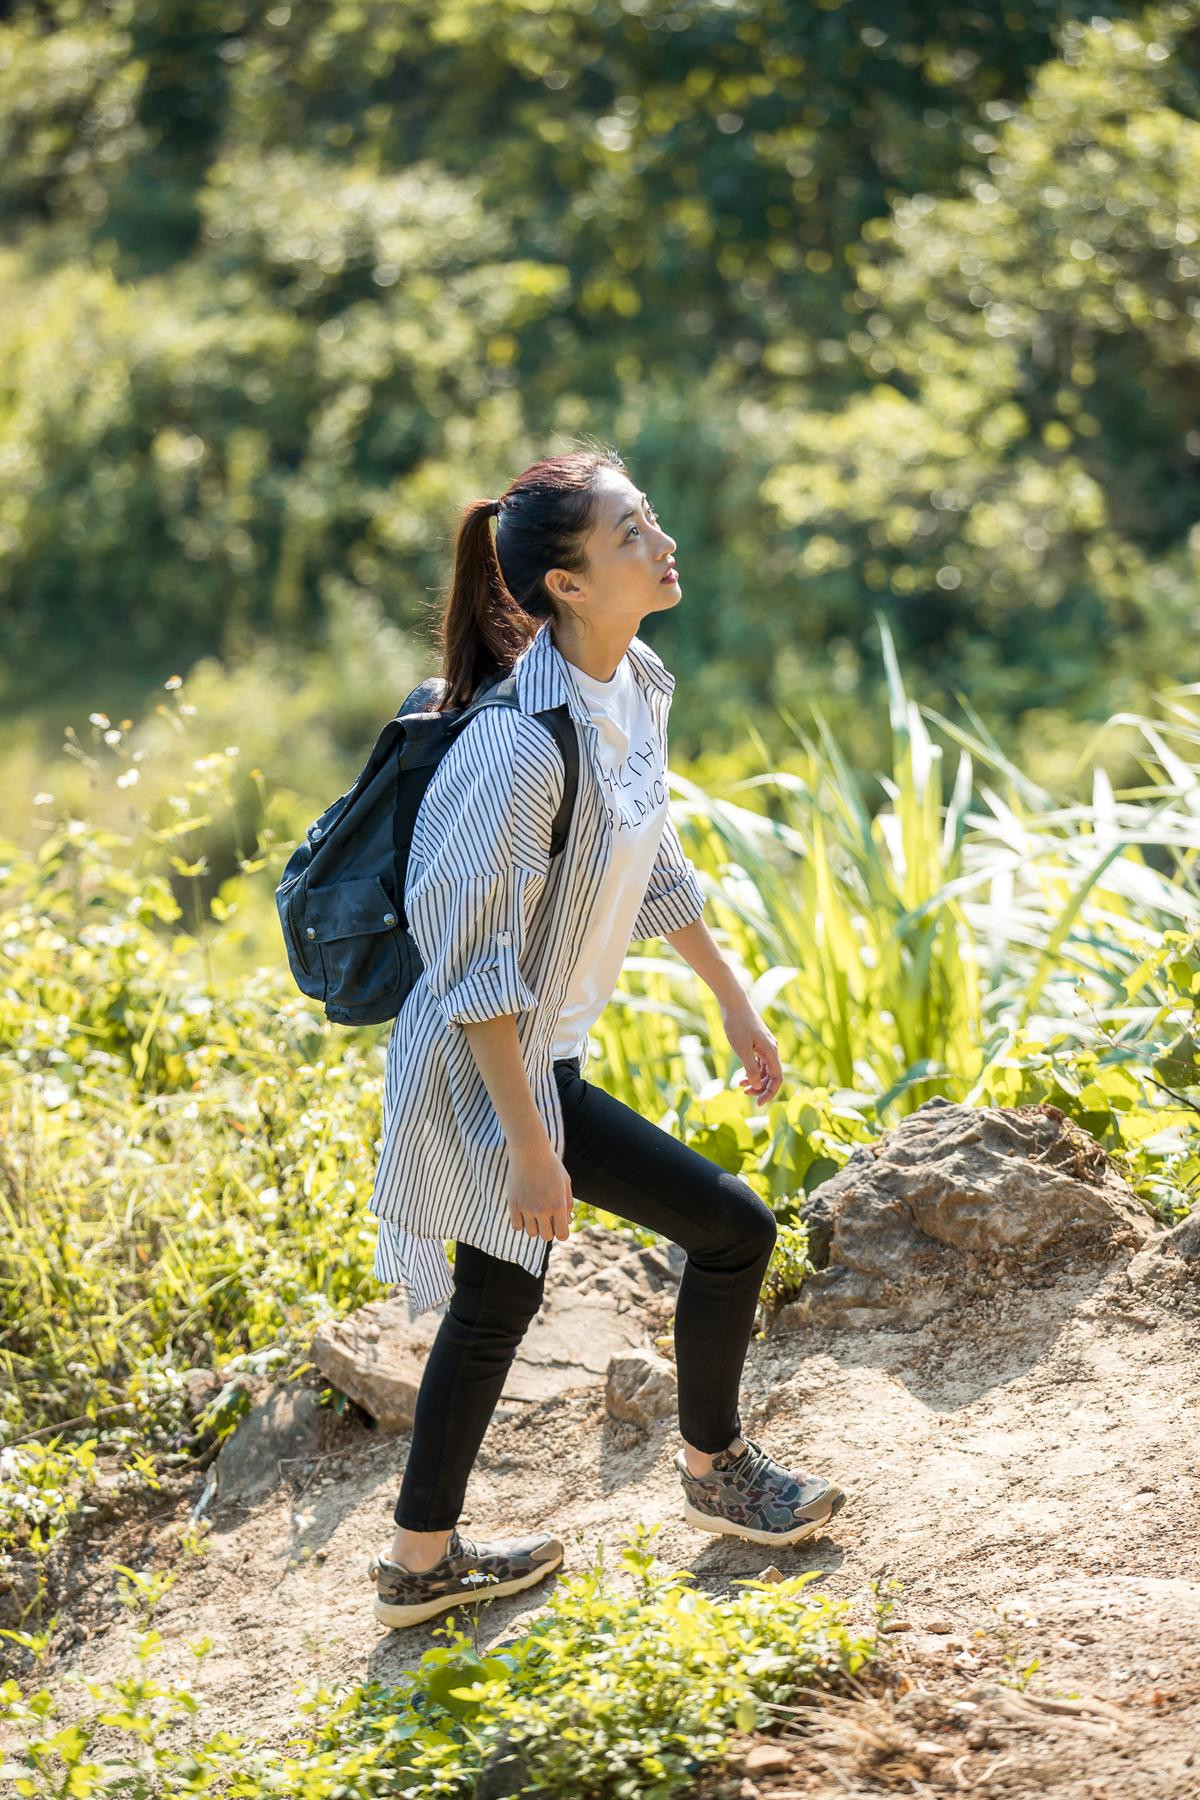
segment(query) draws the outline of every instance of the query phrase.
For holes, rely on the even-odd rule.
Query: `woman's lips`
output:
[[[678,573],[674,568],[667,572],[660,580],[660,585],[666,583],[678,583]]]

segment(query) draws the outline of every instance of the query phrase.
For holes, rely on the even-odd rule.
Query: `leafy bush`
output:
[[[807,1592],[818,1570],[775,1582],[735,1578],[733,1596],[713,1597],[695,1587],[692,1573],[659,1570],[649,1543],[657,1529],[638,1525],[620,1551],[620,1564],[636,1578],[633,1590],[613,1590],[599,1544],[591,1570],[560,1582],[525,1636],[483,1655],[451,1615],[434,1632],[446,1638],[392,1685],[373,1682],[338,1693],[319,1687],[300,1702],[312,1723],[280,1749],[247,1743],[225,1732],[183,1746],[170,1727],[197,1715],[200,1702],[185,1686],[163,1687],[148,1672],[159,1634],[148,1629],[137,1643],[141,1668],[113,1683],[85,1682],[94,1704],[66,1728],[54,1729],[55,1699],[46,1687],[24,1694],[14,1680],[0,1686],[0,1721],[21,1730],[22,1745],[2,1771],[27,1796],[218,1793],[245,1800],[303,1793],[307,1800],[472,1799],[482,1770],[502,1768],[506,1791],[538,1792],[585,1800],[661,1800],[687,1792],[698,1769],[720,1762],[734,1734],[784,1723],[797,1696],[865,1670],[880,1650],[875,1632],[853,1632],[844,1622],[848,1604]],[[117,1753],[97,1747],[116,1733]],[[199,1659],[212,1647],[206,1641],[192,1647]],[[24,1633],[29,1648],[46,1646]]]

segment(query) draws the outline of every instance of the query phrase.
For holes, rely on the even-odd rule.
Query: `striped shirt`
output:
[[[410,1320],[450,1299],[454,1279],[444,1240],[458,1239],[539,1274],[547,1242],[512,1225],[508,1211],[508,1154],[501,1124],[462,1024],[515,1013],[518,1041],[534,1100],[557,1156],[566,1141],[550,1046],[594,901],[609,866],[612,836],[593,722],[545,622],[514,664],[517,706],[485,708],[459,733],[439,764],[421,802],[413,835],[404,894],[407,919],[425,966],[394,1022],[387,1046],[380,1153],[369,1207],[379,1222],[374,1274],[406,1290]],[[695,867],[684,854],[668,810],[644,898],[633,923],[630,940],[666,935],[702,917],[705,899]],[[558,745],[533,713],[566,703],[580,738],[579,788],[564,850],[551,860],[548,845],[565,778]],[[635,635],[626,654],[649,706],[667,767],[667,729],[674,679],[651,647]]]

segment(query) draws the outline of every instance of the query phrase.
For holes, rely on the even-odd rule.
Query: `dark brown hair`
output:
[[[626,469],[617,450],[602,446],[538,460],[514,480],[501,496],[494,527],[491,500],[476,500],[465,505],[457,527],[451,583],[436,634],[446,687],[437,711],[462,708],[490,675],[508,673],[543,621],[557,615],[543,576],[553,567],[583,572],[587,565],[581,543],[595,523],[597,476],[603,467]]]

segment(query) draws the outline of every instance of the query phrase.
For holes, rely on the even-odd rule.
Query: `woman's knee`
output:
[[[778,1238],[778,1224],[775,1214],[747,1183],[727,1173],[722,1178],[723,1200],[722,1216],[730,1241],[755,1252],[765,1263],[769,1259]]]

